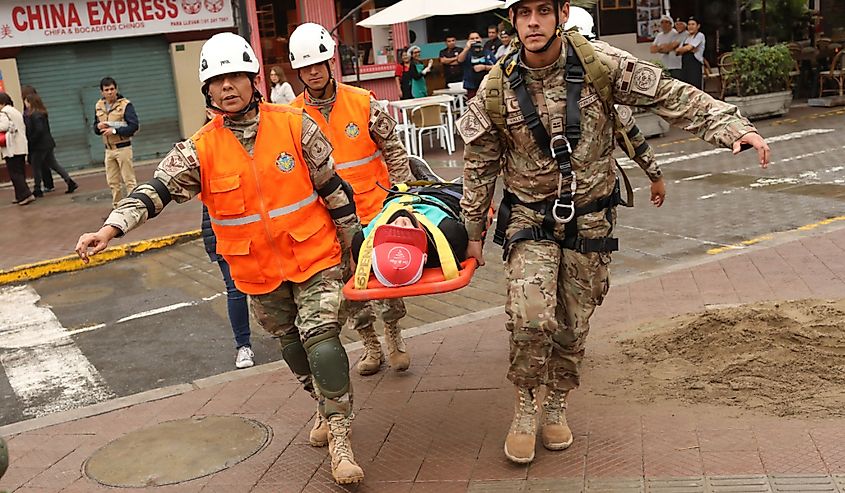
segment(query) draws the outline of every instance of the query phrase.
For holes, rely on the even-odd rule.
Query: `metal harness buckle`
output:
[[[558,196],[555,200],[551,211],[554,220],[560,224],[564,224],[570,222],[575,216],[575,210],[574,197],[577,187],[575,172],[570,171],[571,180],[569,198],[568,203],[561,202],[563,195],[562,191],[563,183],[563,175],[561,174],[558,181]],[[556,160],[559,153],[555,144],[558,142],[563,141],[568,156],[571,156],[572,149],[569,140],[564,136],[558,135],[551,138],[550,147],[552,158]]]

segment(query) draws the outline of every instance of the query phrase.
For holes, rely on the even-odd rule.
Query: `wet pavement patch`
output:
[[[842,401],[845,387],[845,300],[801,300],[759,303],[719,308],[645,324],[630,332],[621,342],[620,367],[626,376],[615,382],[625,387],[626,391],[646,401],[659,397],[682,400],[686,402],[731,405],[782,416],[827,418],[845,416]]]
[[[199,478],[231,467],[254,455],[268,443],[271,437],[270,429],[258,421],[238,417],[208,416],[161,423],[126,435],[106,445],[93,454],[84,465],[85,474],[90,478],[104,485],[122,487],[144,487],[174,484]]]

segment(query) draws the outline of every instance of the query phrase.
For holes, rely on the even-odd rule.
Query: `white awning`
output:
[[[504,1],[500,0],[402,0],[392,6],[388,7],[358,23],[359,26],[365,27],[386,26],[404,22],[410,22],[434,16],[471,14],[488,11],[504,7]]]

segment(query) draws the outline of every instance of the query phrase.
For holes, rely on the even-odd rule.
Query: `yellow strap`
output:
[[[438,254],[445,279],[450,280],[458,278],[459,272],[455,257],[445,236],[428,218],[421,214],[414,214],[419,221],[432,235]]]
[[[391,203],[382,213],[374,223],[371,223],[372,227],[370,234],[365,239],[359,252],[358,261],[355,273],[355,280],[354,285],[355,289],[365,289],[369,278],[372,265],[372,255],[374,236],[375,230],[380,226],[387,223],[387,220],[396,212],[400,210],[411,210],[410,203],[413,197],[408,196],[406,197],[401,197],[399,201]]]

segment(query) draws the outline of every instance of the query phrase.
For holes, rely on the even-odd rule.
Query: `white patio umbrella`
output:
[[[363,27],[370,27],[391,25],[404,22],[410,22],[440,15],[453,15],[470,14],[488,11],[505,7],[502,0],[402,0],[356,24]]]

